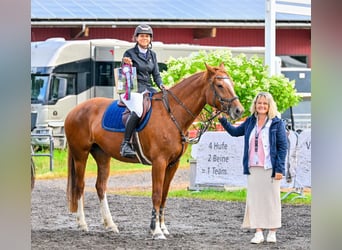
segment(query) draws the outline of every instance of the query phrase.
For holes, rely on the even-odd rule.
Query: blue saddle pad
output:
[[[109,105],[104,114],[102,118],[102,126],[105,130],[113,132],[124,132],[125,130],[125,126],[122,121],[122,115],[126,108],[118,105],[118,100],[115,100]],[[140,122],[136,129],[137,132],[141,131],[146,125],[151,115],[152,107],[148,112],[144,118],[142,122]]]

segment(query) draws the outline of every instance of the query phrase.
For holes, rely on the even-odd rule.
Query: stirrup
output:
[[[121,146],[120,155],[123,157],[130,158],[134,158],[136,157],[136,153],[135,150],[133,150],[129,143],[130,142],[123,142]]]

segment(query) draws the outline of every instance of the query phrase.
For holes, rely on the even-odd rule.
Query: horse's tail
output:
[[[67,196],[69,207],[70,212],[76,212],[78,207],[76,190],[76,183],[75,179],[76,177],[74,160],[70,149],[68,146],[68,170],[67,189]]]

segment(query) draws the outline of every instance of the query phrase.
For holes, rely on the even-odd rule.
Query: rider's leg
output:
[[[130,143],[130,139],[134,130],[138,124],[139,120],[139,119],[138,115],[134,112],[132,111],[128,118],[126,123],[126,127],[124,137],[124,139],[121,145],[121,149],[120,152],[121,156],[129,158],[132,158],[136,156],[135,151]]]

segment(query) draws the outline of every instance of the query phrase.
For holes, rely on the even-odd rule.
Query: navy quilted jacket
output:
[[[286,133],[285,126],[282,120],[276,117],[272,119],[269,131],[270,149],[270,153],[272,168],[272,173],[271,177],[275,177],[275,173],[281,173],[285,176],[285,160],[287,152],[287,137]],[[243,173],[249,175],[250,173],[248,164],[249,140],[250,135],[252,131],[256,124],[256,117],[253,115],[251,115],[240,125],[236,127],[230,124],[225,117],[218,119],[222,125],[227,132],[232,136],[238,137],[239,136],[245,136],[244,141],[243,168]]]
[[[148,48],[146,58],[140,53],[137,44],[136,46],[128,50],[124,53],[123,57],[130,57],[133,63],[132,67],[136,67],[137,72],[138,88],[138,92],[141,93],[146,89],[152,92],[157,92],[152,86],[152,82],[151,75],[154,81],[160,89],[160,85],[162,85],[162,81],[159,70],[156,53]]]

